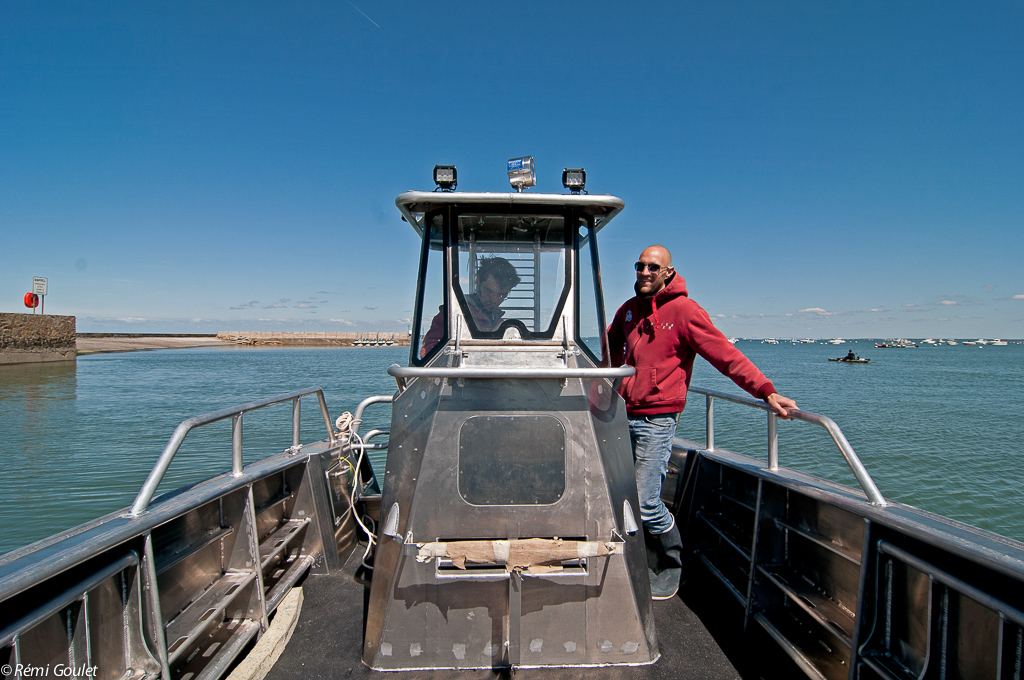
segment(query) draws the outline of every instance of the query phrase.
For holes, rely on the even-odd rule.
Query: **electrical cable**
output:
[[[361,518],[355,507],[355,493],[362,490],[361,469],[366,452],[366,446],[357,431],[362,421],[354,419],[351,413],[346,411],[337,418],[335,424],[344,443],[350,444],[350,450],[358,448],[359,454],[353,470],[352,492],[348,496],[349,506],[352,517],[367,536],[368,542],[361,561],[362,566],[370,570],[374,568],[366,562],[377,540],[374,521],[368,517]],[[373,529],[366,526],[363,519],[373,525]]]

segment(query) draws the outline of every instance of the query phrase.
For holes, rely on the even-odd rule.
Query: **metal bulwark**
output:
[[[128,508],[0,557],[0,655],[43,667],[65,656],[69,665],[87,665],[97,677],[219,677],[267,626],[268,617],[289,589],[314,566],[325,573],[339,564],[322,460],[338,458],[346,452],[332,434],[329,440],[305,446],[295,445],[280,454],[238,469],[238,437],[232,437],[232,471],[150,501],[140,491],[143,513],[135,515]],[[191,427],[241,415],[247,411],[317,393],[326,423],[330,423],[319,388],[312,388],[191,419],[175,430],[182,438]],[[179,441],[174,438],[149,477],[157,484]],[[293,427],[297,426],[297,410],[293,405]],[[340,549],[351,549],[353,538]]]
[[[1024,661],[1024,544],[895,502],[873,503],[871,494],[720,449],[711,450],[677,438],[678,459],[685,458],[686,476],[682,499],[675,511],[684,535],[685,553],[692,558],[695,583],[706,584],[705,574],[741,605],[737,615],[723,607],[722,616],[740,616],[742,627],[763,630],[763,639],[782,650],[807,677],[828,679],[940,677],[1017,678]],[[828,426],[831,420],[797,410],[793,417]],[[717,397],[720,393],[690,388]],[[833,435],[838,444],[846,439]]]

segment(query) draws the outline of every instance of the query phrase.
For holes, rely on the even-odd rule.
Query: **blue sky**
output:
[[[221,330],[405,330],[411,311],[418,239],[393,206],[405,189],[430,189],[433,164],[455,163],[463,190],[508,191],[506,159],[534,155],[541,190],[559,192],[562,167],[586,167],[590,192],[620,195],[627,208],[601,235],[602,267],[610,310],[632,294],[632,263],[646,244],[667,245],[691,292],[727,334],[748,337],[1024,337],[1024,2],[423,3],[419,2],[59,2],[3,0],[0,17],[0,311],[20,311],[33,275],[49,278],[46,312],[77,315],[79,331],[210,332]]]

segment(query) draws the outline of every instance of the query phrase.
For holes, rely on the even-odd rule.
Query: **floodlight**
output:
[[[434,165],[434,180],[438,188],[444,191],[451,191],[455,189],[457,185],[457,173],[455,165]]]
[[[508,160],[508,173],[510,184],[521,193],[524,187],[530,187],[536,184],[534,161],[533,156],[527,156]]]
[[[584,190],[586,181],[586,173],[584,168],[567,168],[563,169],[562,180],[563,186],[568,189],[574,194],[577,194]]]

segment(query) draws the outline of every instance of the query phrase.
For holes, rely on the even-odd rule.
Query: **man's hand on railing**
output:
[[[788,419],[788,409],[799,409],[795,401],[776,392],[774,392],[764,399],[775,411],[778,416]]]

